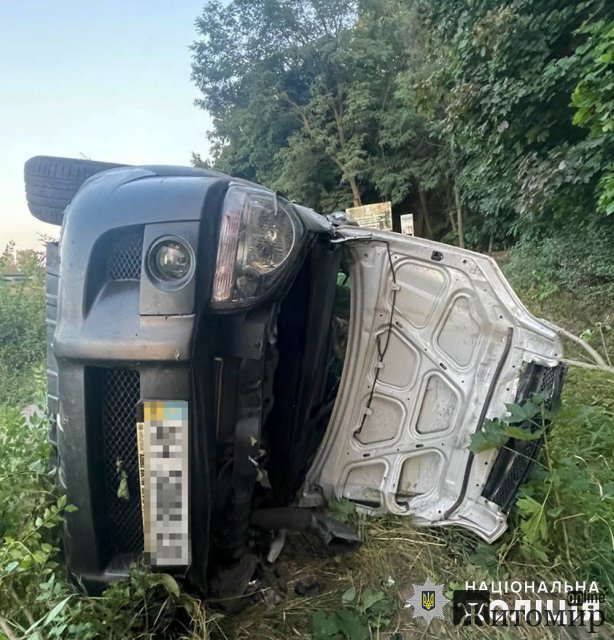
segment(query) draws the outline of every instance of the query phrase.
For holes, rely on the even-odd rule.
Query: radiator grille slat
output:
[[[136,426],[137,418],[137,406],[140,400],[140,381],[138,372],[127,369],[105,369],[103,373],[103,403],[102,407],[105,472],[105,488],[112,547],[115,553],[140,553],[143,549],[143,527],[141,505]]]

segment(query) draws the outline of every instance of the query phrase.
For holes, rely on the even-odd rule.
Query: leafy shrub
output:
[[[547,436],[542,464],[538,465],[531,481],[525,487],[518,503],[522,552],[526,559],[565,565],[581,579],[597,580],[600,588],[611,594],[614,588],[614,478],[612,471],[614,444],[614,418],[611,398],[612,378],[606,374],[588,373],[582,370],[575,370],[570,373],[562,410],[556,415]]]
[[[600,224],[572,227],[566,226],[551,234],[524,240],[511,251],[509,261],[504,270],[513,286],[526,291],[529,295],[536,294],[541,298],[545,298],[559,290],[573,292],[578,298],[599,300],[614,299],[614,226],[607,220]]]
[[[611,159],[611,150],[614,141],[614,20],[596,20],[587,22],[581,32],[588,36],[587,41],[577,49],[576,56],[581,60],[583,75],[572,95],[572,103],[577,109],[573,123],[589,128],[591,132],[591,136],[607,150],[605,156]],[[607,215],[614,213],[614,163],[610,162],[608,170],[604,171],[597,188],[599,196],[597,208]]]
[[[612,473],[614,444],[614,402],[611,392],[613,381],[609,374],[572,369],[564,388],[562,408],[547,413],[552,421],[545,435],[544,447],[527,483],[523,487],[511,516],[511,529],[500,542],[493,546],[479,544],[467,560],[468,564],[492,579],[569,580],[589,583],[596,580],[601,593],[610,594],[614,587],[614,478]],[[523,406],[509,405],[510,417],[499,423],[491,423],[489,432],[477,434],[472,440],[472,449],[478,451],[501,446],[508,435],[515,436],[520,434],[505,432],[509,424],[521,420],[523,412],[543,434],[544,424],[533,401]],[[612,603],[607,596],[605,609],[607,619],[612,615]]]
[[[21,265],[20,271],[27,279],[13,284],[0,280],[0,381],[0,403],[17,404],[25,404],[33,400],[36,392],[40,387],[41,377],[44,375],[42,369],[45,356],[45,334],[44,311],[45,303],[44,280],[44,271],[38,263],[33,262],[28,265]],[[32,370],[38,368],[38,375],[33,378]],[[7,267],[0,261],[0,272]]]
[[[329,613],[319,610],[315,611],[312,618],[314,640],[336,640],[342,638],[349,640],[367,640],[372,637],[374,632],[379,636],[380,632],[389,625],[393,607],[384,590],[367,588],[359,594],[353,585],[342,594],[342,607]]]

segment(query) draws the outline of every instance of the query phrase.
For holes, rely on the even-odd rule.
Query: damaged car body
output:
[[[85,589],[95,591],[129,572],[131,563],[143,557],[154,568],[185,577],[192,586],[209,595],[216,575],[240,565],[250,550],[253,530],[294,528],[318,532],[323,538],[354,541],[352,531],[320,513],[331,500],[348,499],[369,513],[409,515],[416,525],[458,525],[492,542],[507,528],[507,513],[539,450],[541,440],[511,441],[498,450],[473,453],[468,445],[487,420],[504,417],[507,405],[540,394],[550,404],[558,399],[563,379],[562,347],[555,331],[531,315],[520,302],[492,259],[469,251],[418,238],[345,224],[342,218],[324,217],[263,187],[210,170],[183,167],[106,165],[83,160],[36,157],[26,163],[26,190],[33,215],[62,224],[61,240],[47,247],[47,301],[49,402],[60,486],[77,510],[65,516],[65,548],[70,572]]]

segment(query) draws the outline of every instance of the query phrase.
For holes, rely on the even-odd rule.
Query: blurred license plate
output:
[[[190,560],[188,485],[188,401],[143,401],[143,422],[137,423],[142,512],[143,516],[145,561],[154,566],[187,566]]]

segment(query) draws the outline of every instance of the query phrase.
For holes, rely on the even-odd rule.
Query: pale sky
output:
[[[194,20],[201,12],[206,0],[0,0],[0,251],[11,238],[22,248],[38,246],[37,233],[57,233],[58,228],[35,221],[26,207],[23,184],[23,163],[33,155],[83,156],[96,160],[144,164],[189,164],[192,150],[207,156],[209,146],[205,136],[211,121],[206,113],[192,105],[199,92],[190,80],[190,54],[188,47],[195,38]]]

